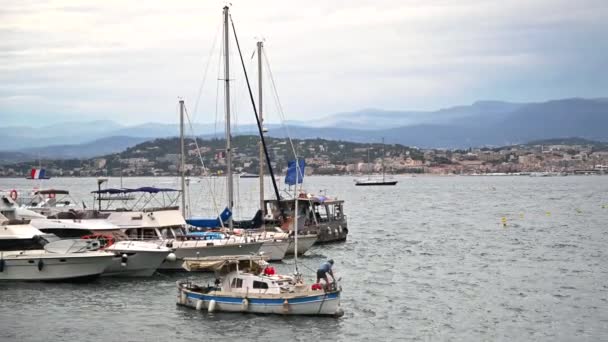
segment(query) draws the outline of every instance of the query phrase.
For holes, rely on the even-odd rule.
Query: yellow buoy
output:
[[[551,213],[548,211],[546,211],[546,216],[551,216]]]
[[[501,220],[503,227],[506,227],[507,225],[507,219],[506,217],[502,217]]]

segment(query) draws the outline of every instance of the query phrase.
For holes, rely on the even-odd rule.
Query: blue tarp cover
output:
[[[296,183],[296,162],[294,161],[289,161],[288,163],[288,167],[285,179],[285,183],[288,185],[295,185]],[[299,159],[298,162],[299,166],[298,168],[297,183],[299,184],[303,182],[304,175],[305,161],[304,159]]]
[[[214,219],[200,218],[190,218],[186,219],[187,223],[193,226],[204,228],[217,228],[222,227],[222,222],[226,223],[230,219],[232,212],[227,208],[225,208],[218,218]]]

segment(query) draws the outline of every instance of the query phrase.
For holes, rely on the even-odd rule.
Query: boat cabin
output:
[[[267,262],[260,256],[250,256],[252,257],[229,259],[225,260],[220,264],[215,267],[217,277],[222,279],[221,284],[221,291],[242,294],[278,294],[288,291],[293,283],[293,277],[276,275],[273,267],[269,266]]]
[[[243,293],[252,294],[280,294],[284,288],[290,284],[289,279],[283,279],[278,276],[271,276],[259,275],[243,272],[232,272],[224,278],[221,288],[223,292]]]
[[[322,196],[313,196],[302,194],[298,199],[298,230],[303,230],[310,226],[317,226],[321,224],[336,222],[340,223],[346,221],[346,216],[344,215],[343,208],[344,201],[332,199]],[[265,215],[266,222],[271,224],[273,223],[289,230],[293,230],[293,215],[295,208],[295,199],[286,199],[279,202],[275,200],[266,200]]]
[[[58,241],[57,237],[51,234],[45,234],[32,226],[26,221],[16,223],[16,222],[9,220],[0,213],[0,252],[11,251],[36,250],[43,249],[46,244],[53,241]]]

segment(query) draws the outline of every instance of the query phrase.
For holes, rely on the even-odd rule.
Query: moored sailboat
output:
[[[189,281],[177,281],[177,304],[210,312],[235,312],[264,314],[342,316],[343,312],[340,306],[340,298],[341,290],[335,281],[330,287],[324,289],[316,284],[310,287],[306,286],[297,266],[298,232],[298,214],[294,216],[294,244],[295,253],[294,262],[296,267],[294,276],[280,275],[275,274],[274,268],[268,266],[260,256],[239,257],[229,258],[218,263],[215,268],[218,278],[215,285],[201,286]],[[226,83],[230,78],[228,72],[228,63],[229,9],[226,5],[223,10],[224,16],[224,36],[226,40],[224,46],[224,55],[226,59],[225,77]],[[295,174],[295,184],[298,184],[298,178],[303,174],[296,159]],[[294,212],[298,213],[298,203],[296,199]]]
[[[381,165],[382,171],[382,178],[373,178],[369,175],[367,179],[359,179],[355,180],[355,186],[391,186],[396,185],[399,181],[392,179],[387,179],[385,173],[385,165],[384,160],[385,156],[384,143],[384,137],[382,140],[382,167]],[[369,149],[368,151],[368,164],[369,162]]]

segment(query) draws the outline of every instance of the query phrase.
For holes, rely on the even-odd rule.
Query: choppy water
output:
[[[102,279],[91,284],[0,283],[0,341],[194,341],[223,339],[272,341],[276,340],[329,341],[374,340],[561,340],[608,340],[608,176],[539,178],[521,177],[428,177],[402,178],[396,187],[355,187],[348,177],[312,177],[307,180],[310,189],[329,189],[347,202],[345,210],[349,220],[350,232],[347,243],[315,247],[301,261],[310,278],[320,262],[329,256],[336,260],[335,271],[342,279],[345,316],[340,319],[202,313],[175,306],[175,281],[189,275],[157,275],[149,279],[124,280]],[[82,196],[95,187],[93,179],[52,179],[47,186],[66,186]],[[125,186],[166,184],[174,179],[125,179]],[[258,180],[241,180],[240,202],[256,200],[245,191]],[[27,181],[0,179],[0,189],[23,187]],[[290,271],[291,259],[277,268]],[[196,275],[196,279],[206,282],[210,276]],[[507,227],[501,225],[501,217],[506,217]]]

